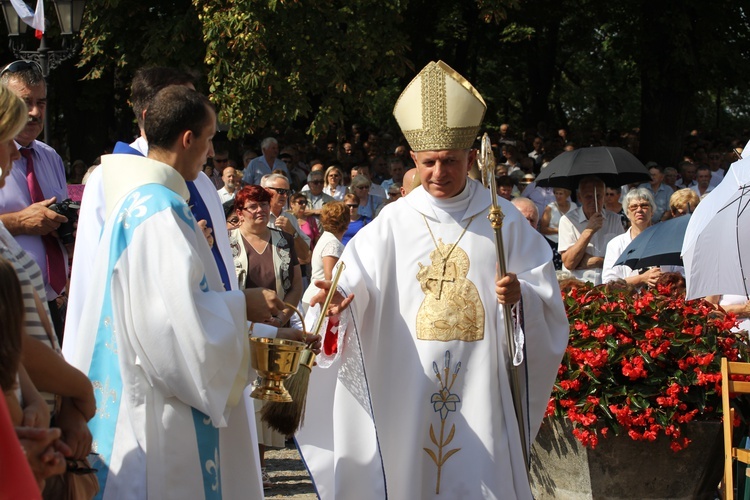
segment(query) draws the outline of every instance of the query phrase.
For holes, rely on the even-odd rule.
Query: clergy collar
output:
[[[101,166],[107,216],[108,217],[121,198],[140,186],[154,183],[163,185],[183,198],[187,202],[190,195],[184,178],[172,167],[159,161],[148,158],[131,155],[112,154],[103,156]]]
[[[458,195],[448,200],[438,199],[428,194],[422,186],[417,187],[408,195],[403,199],[416,210],[426,216],[436,220],[438,219],[435,209],[447,212],[456,212],[462,210],[462,204],[466,207],[461,220],[465,220],[487,209],[491,205],[490,193],[489,189],[484,188],[482,184],[472,179],[468,178],[466,188]]]

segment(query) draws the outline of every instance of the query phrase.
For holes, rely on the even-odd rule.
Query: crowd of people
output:
[[[506,123],[494,135],[498,202],[505,215],[503,233],[509,275],[497,277],[489,191],[477,182],[475,141],[487,106],[472,85],[442,62],[428,64],[405,90],[393,110],[402,136],[379,135],[355,125],[346,139],[319,148],[270,136],[233,157],[226,146],[213,145],[217,114],[208,99],[195,90],[191,74],[162,66],[138,70],[131,86],[131,103],[141,133],[132,143],[119,143],[90,168],[75,161],[67,181],[85,186],[79,206],[69,202],[64,163],[54,150],[36,139],[42,132],[47,87],[37,64],[16,60],[0,72],[0,321],[5,326],[0,348],[0,433],[14,433],[27,453],[13,483],[24,498],[59,498],[70,483],[90,475],[105,498],[196,498],[259,498],[272,483],[265,472],[264,449],[284,445],[286,439],[260,418],[265,403],[250,399],[249,335],[304,341],[320,353],[322,369],[313,370],[306,422],[297,438],[321,498],[419,498],[432,491],[454,497],[530,498],[521,443],[534,440],[567,339],[567,324],[556,279],[573,277],[598,284],[618,280],[643,287],[654,286],[666,268],[635,269],[615,264],[625,247],[650,226],[691,212],[722,178],[738,145],[694,143],[685,159],[672,168],[648,162],[651,182],[613,187],[590,175],[569,189],[538,186],[535,178],[557,155],[577,148],[564,128],[551,135],[544,124],[518,138]],[[347,265],[329,311],[318,310],[340,260]],[[301,330],[303,316],[331,315],[319,337]],[[743,318],[750,316],[748,301],[732,297],[713,297]],[[515,395],[507,376],[518,365],[527,373],[524,394]],[[519,428],[512,405],[520,397],[528,420]],[[506,341],[505,305],[513,307],[511,342]],[[66,224],[77,229],[74,242],[60,237]],[[632,146],[632,138],[616,136],[617,146]],[[473,460],[447,460],[456,452]]]

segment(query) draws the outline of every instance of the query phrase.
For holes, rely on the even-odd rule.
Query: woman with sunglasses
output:
[[[360,205],[360,199],[354,194],[349,193],[344,197],[344,201],[349,211],[350,220],[348,228],[344,234],[341,242],[346,245],[356,233],[373,219],[359,214],[358,210]]]
[[[290,211],[297,219],[301,231],[310,238],[310,242],[311,251],[314,251],[315,245],[319,238],[322,230],[318,218],[310,213],[308,209],[309,205],[309,201],[304,194],[298,193],[290,197]],[[301,271],[303,278],[303,289],[306,289],[309,284],[311,269],[309,262],[308,264],[301,264]]]
[[[383,198],[370,194],[371,181],[367,178],[361,175],[353,178],[350,187],[350,193],[356,195],[359,200],[358,215],[369,218],[371,221],[376,216],[378,207],[383,203]]]
[[[302,283],[301,270],[294,247],[293,236],[283,231],[268,227],[270,212],[271,195],[263,188],[256,185],[249,185],[241,189],[235,197],[235,209],[240,221],[238,228],[230,232],[229,239],[240,289],[251,288],[263,288],[275,290],[278,296],[287,304],[298,305],[302,295]],[[271,487],[270,479],[265,472],[264,454],[266,446],[284,448],[286,437],[275,431],[262,421],[260,416],[264,403],[255,399],[255,414],[264,487]],[[288,306],[269,321],[272,326],[281,327],[287,324],[294,313],[293,308]]]
[[[644,188],[637,188],[628,191],[623,200],[622,205],[631,223],[631,228],[624,233],[612,239],[607,245],[603,266],[602,282],[606,283],[621,279],[631,285],[646,286],[652,287],[656,285],[658,279],[663,271],[658,267],[653,267],[642,272],[624,265],[614,265],[628,245],[646,229],[651,225],[652,215],[656,207],[654,199],[650,192]]]
[[[311,250],[314,250],[315,245],[321,233],[319,220],[314,216],[309,214],[308,208],[309,202],[306,196],[300,192],[290,197],[290,211],[297,219],[301,230],[310,238],[311,244]]]
[[[347,191],[346,187],[343,183],[343,173],[341,169],[334,165],[333,166],[329,166],[325,173],[325,178],[326,184],[323,190],[324,193],[332,196],[335,200],[340,201],[342,200]]]

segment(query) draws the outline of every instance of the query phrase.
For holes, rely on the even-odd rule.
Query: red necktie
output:
[[[57,238],[49,234],[41,236],[45,250],[48,281],[50,285],[56,293],[60,293],[64,290],[66,283],[65,263],[63,253]],[[33,158],[31,149],[27,148],[21,148],[20,153],[27,160],[26,169],[26,179],[32,203],[40,202],[46,200],[39,183],[35,175]]]

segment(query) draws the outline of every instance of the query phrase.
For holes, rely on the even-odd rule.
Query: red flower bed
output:
[[[670,437],[672,450],[679,451],[690,443],[682,434],[684,424],[693,420],[717,419],[721,413],[721,390],[720,357],[726,357],[730,360],[749,360],[745,333],[731,332],[737,323],[734,315],[725,313],[704,300],[685,301],[684,294],[672,290],[672,284],[660,285],[654,292],[576,283],[563,288],[563,296],[570,325],[570,338],[547,409],[547,415],[567,418],[572,422],[574,435],[586,446],[594,448],[600,438],[610,434],[626,434],[635,440],[654,441],[661,432]]]

